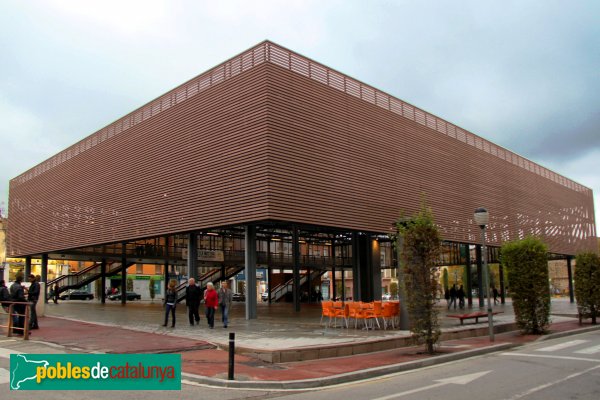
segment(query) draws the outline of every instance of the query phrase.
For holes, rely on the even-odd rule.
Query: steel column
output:
[[[246,300],[245,304],[246,318],[248,320],[257,318],[256,280],[256,227],[253,225],[245,225],[245,267],[246,289]]]
[[[568,281],[568,285],[569,293],[570,303],[574,303],[574,290],[573,283],[572,266],[571,262],[572,260],[572,256],[567,256],[567,265]]]
[[[122,242],[122,250],[121,261],[122,265],[121,278],[121,304],[124,305],[126,304],[126,298],[127,288],[126,284],[127,274],[127,251],[126,242]]]
[[[294,225],[293,230],[292,240],[293,244],[293,295],[294,309],[296,312],[300,312],[300,257],[299,240],[299,236],[298,227]]]

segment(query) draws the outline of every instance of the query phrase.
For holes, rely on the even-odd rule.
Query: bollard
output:
[[[228,376],[228,380],[234,380],[234,365],[235,343],[235,333],[231,332],[229,334],[229,355]]]

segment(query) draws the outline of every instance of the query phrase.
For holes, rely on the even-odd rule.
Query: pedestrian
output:
[[[9,291],[7,287],[6,288],[5,280],[0,280],[0,304],[5,311],[7,312],[9,311],[8,304],[9,303],[4,303],[5,301],[7,302],[11,300],[10,292]]]
[[[54,304],[56,304],[58,303],[59,295],[59,288],[58,284],[56,284],[54,285],[53,294],[53,300]]]
[[[214,319],[215,311],[218,306],[218,295],[214,288],[214,286],[212,282],[207,283],[207,288],[204,294],[205,306],[205,311],[209,327],[212,329],[214,328]]]
[[[464,308],[465,304],[465,293],[462,285],[461,284],[457,292],[457,296],[459,300],[459,308],[462,309]]]
[[[40,286],[38,278],[32,274],[29,275],[30,286],[28,292],[28,298],[27,300],[31,303],[30,308],[30,318],[29,325],[30,329],[39,329],[37,315],[36,306],[39,299],[40,291]]]
[[[454,284],[450,290],[449,294],[450,300],[450,301],[448,304],[448,309],[450,309],[452,305],[454,305],[454,309],[456,309],[456,301],[457,293],[456,284]]]
[[[195,279],[191,277],[188,281],[188,285],[186,289],[186,304],[188,308],[189,323],[193,327],[194,323],[199,324],[200,322],[199,310],[201,297],[201,290],[195,283]]]
[[[493,285],[492,289],[494,304],[495,305],[499,303],[498,299],[499,293],[496,287],[494,286]]]
[[[450,307],[450,292],[448,288],[449,287],[445,287],[444,293],[445,301],[446,299],[448,310]]]
[[[229,312],[231,306],[233,293],[228,287],[227,281],[222,281],[218,293],[218,303],[221,309],[223,326],[224,328],[228,328]]]
[[[171,280],[168,285],[168,287],[166,292],[164,301],[165,305],[165,316],[164,323],[162,326],[167,327],[169,314],[171,311],[172,317],[172,323],[171,327],[175,328],[176,318],[176,313],[177,293],[176,289],[177,281],[175,280]]]
[[[25,304],[14,304],[13,311],[13,333],[19,335],[24,335],[24,316],[26,308]],[[15,281],[10,288],[11,301],[15,302],[24,303],[26,302],[24,288],[21,284],[23,280],[23,275],[20,271],[16,276]]]

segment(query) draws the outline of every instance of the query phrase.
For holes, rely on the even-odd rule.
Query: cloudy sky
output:
[[[600,210],[600,1],[481,1],[429,1],[325,0],[239,1],[67,0],[23,1],[0,0],[0,200],[7,209],[9,180],[75,142],[174,87],[267,38],[439,116],[595,190],[595,209]]]

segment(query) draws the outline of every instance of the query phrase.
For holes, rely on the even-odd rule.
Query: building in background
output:
[[[471,286],[477,286],[483,257],[497,264],[497,249],[503,242],[533,235],[542,237],[554,257],[569,261],[577,252],[597,249],[592,190],[404,101],[267,40],[153,100],[10,181],[8,256],[25,258],[27,271],[33,259],[41,259],[41,274],[48,279],[51,262],[86,261],[92,264],[60,282],[63,289],[96,279],[119,277],[122,291],[134,265],[137,276],[161,275],[163,284],[175,277],[184,289],[184,278],[195,277],[202,283],[234,278],[237,290],[246,290],[247,318],[254,318],[261,289],[268,283],[268,301],[291,300],[296,308],[327,288],[329,296],[368,301],[382,297],[382,289],[391,291],[396,263],[387,237],[401,213],[409,215],[420,209],[423,198],[432,210],[445,242],[440,266],[461,266]],[[472,222],[474,208],[485,206],[490,212],[487,254],[480,254],[480,229]],[[244,286],[235,277],[243,271]],[[267,271],[259,279],[257,269]]]

